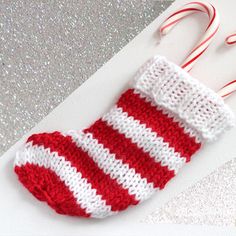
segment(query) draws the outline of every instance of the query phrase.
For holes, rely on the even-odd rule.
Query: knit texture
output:
[[[191,77],[180,68],[162,57],[156,56],[143,66],[138,73],[131,87],[122,94],[115,105],[102,117],[89,127],[81,131],[71,131],[64,133],[59,132],[35,134],[29,137],[23,148],[17,153],[15,161],[15,171],[23,185],[39,200],[44,201],[59,213],[68,215],[101,218],[115,214],[131,205],[135,205],[147,199],[158,189],[163,189],[170,179],[174,177],[185,163],[191,160],[192,155],[199,150],[204,141],[213,141],[225,130],[233,125],[233,114],[218,95]]]

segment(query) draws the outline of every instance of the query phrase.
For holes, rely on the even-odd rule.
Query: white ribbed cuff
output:
[[[214,141],[220,134],[234,125],[235,121],[234,115],[230,108],[226,105],[221,97],[215,92],[192,77],[185,71],[181,68],[163,57],[159,56],[155,56],[154,58],[148,61],[148,63],[139,72],[134,82],[133,87],[150,98],[154,103],[168,110],[175,115],[192,128],[200,135],[203,140],[208,141]]]

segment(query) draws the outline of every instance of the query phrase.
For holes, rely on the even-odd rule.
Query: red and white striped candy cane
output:
[[[209,3],[205,2],[190,2],[182,7],[167,18],[161,26],[160,29],[160,34],[163,35],[167,34],[180,20],[189,15],[193,13],[200,12],[206,13],[208,15],[209,19],[209,23],[204,34],[197,45],[194,48],[187,57],[182,64],[181,67],[187,71],[190,71],[196,62],[197,60],[204,52],[208,47],[217,31],[218,31],[219,25],[219,15],[217,11],[214,6]]]
[[[223,86],[218,92],[218,93],[221,97],[225,99],[226,98],[230,96],[230,95],[236,91],[236,80],[234,80],[230,82]]]
[[[236,43],[236,33],[234,33],[230,35],[225,39],[226,44],[231,45]]]
[[[230,82],[223,86],[218,92],[218,93],[221,97],[225,99],[226,98],[230,96],[230,95],[236,91],[236,80],[234,80]],[[225,40],[225,42],[229,45],[231,45],[236,44],[236,33],[229,35]]]

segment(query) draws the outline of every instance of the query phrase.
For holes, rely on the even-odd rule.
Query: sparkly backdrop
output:
[[[236,203],[235,205],[236,197],[236,158],[234,158],[217,169],[210,174],[191,186],[186,190],[176,196],[160,208],[156,210],[145,218],[142,222],[151,223],[163,223],[186,224],[208,225],[227,226],[236,226]]]
[[[14,1],[4,0],[0,2],[0,68],[1,72],[0,85],[0,155],[4,152],[26,132],[35,125],[79,86],[92,74],[151,22],[166,8],[171,4],[173,0],[104,0],[72,0],[46,1],[18,0]]]
[[[26,132],[35,125],[79,86],[92,74],[132,39],[175,0],[60,0],[56,1],[42,0],[36,1],[28,0],[18,0],[14,1],[0,0],[0,110],[0,155],[18,140]],[[236,159],[233,159],[169,201],[160,208],[156,209],[145,217],[141,222],[154,223],[202,224],[223,226],[235,226],[236,218],[236,207],[235,203],[236,193]]]

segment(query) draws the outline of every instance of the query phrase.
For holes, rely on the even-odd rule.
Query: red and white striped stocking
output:
[[[149,198],[158,189],[162,189],[175,176],[185,163],[190,161],[193,154],[198,151],[203,143],[214,140],[224,131],[233,125],[233,115],[231,111],[219,95],[199,82],[182,69],[164,58],[156,55],[136,77],[132,86],[122,94],[116,104],[100,119],[83,131],[70,131],[66,133],[59,132],[35,134],[29,137],[23,149],[17,153],[15,161],[15,171],[23,185],[38,199],[46,202],[60,214],[100,218],[115,214],[131,205],[135,205]]]

